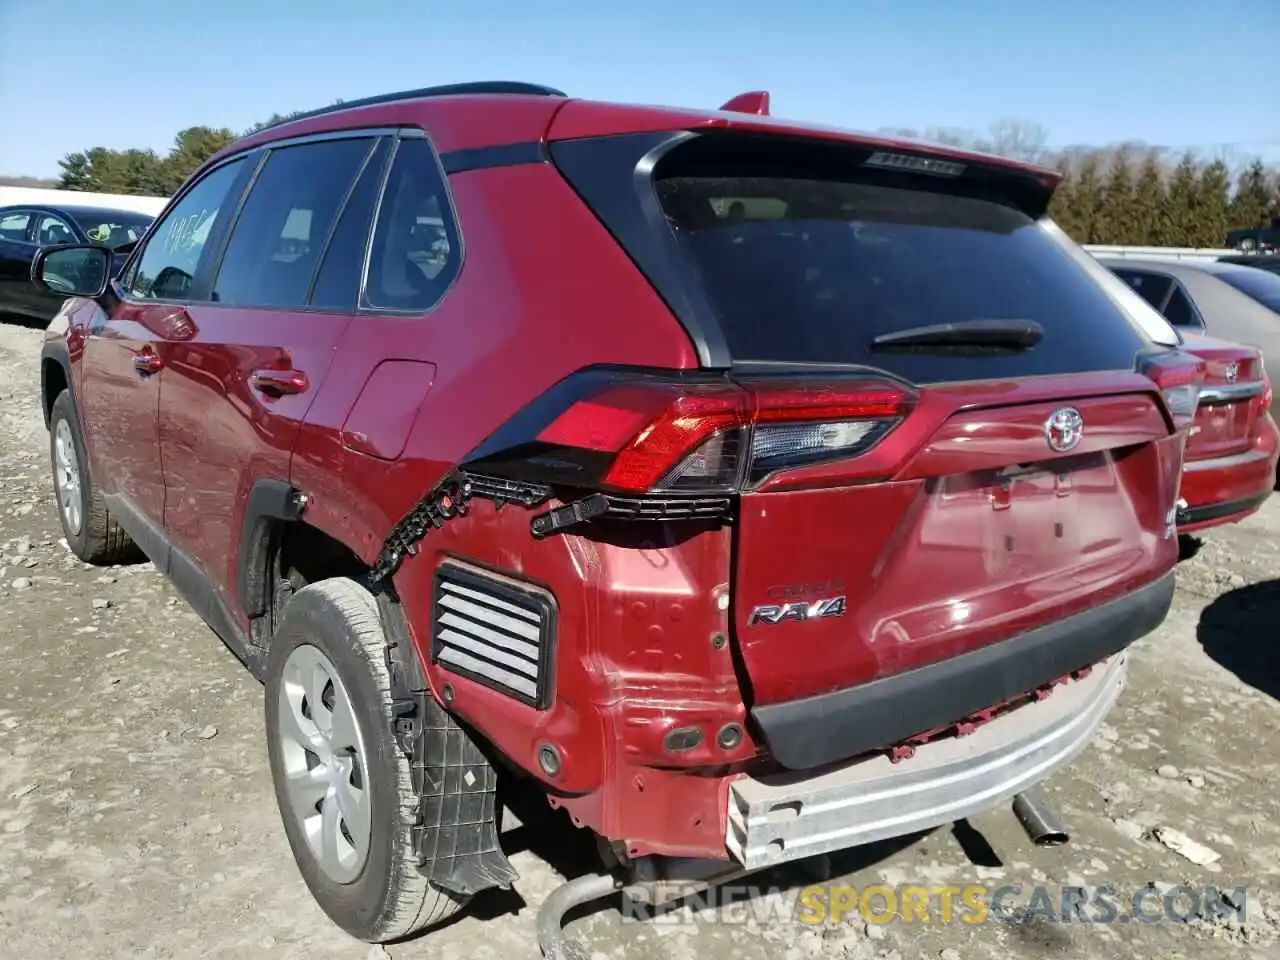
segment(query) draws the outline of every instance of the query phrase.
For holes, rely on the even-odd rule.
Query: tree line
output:
[[[1049,214],[1078,243],[1134,246],[1223,247],[1228,230],[1263,227],[1280,215],[1280,166],[1270,166],[1257,158],[1205,157],[1192,151],[1178,151],[1136,142],[1101,147],[1081,146],[1049,149],[1047,130],[1034,122],[1012,118],[996,121],[985,134],[953,128],[932,128],[921,133],[910,129],[889,129],[882,132],[959,146],[1056,168],[1064,177],[1053,198]]]
[[[1045,128],[1027,120],[1001,119],[983,133],[951,128],[933,128],[921,132],[903,128],[885,129],[881,133],[921,138],[1034,162],[1059,169],[1064,178],[1053,199],[1050,214],[1077,243],[1202,247],[1222,247],[1228,230],[1264,226],[1280,215],[1280,168],[1254,158],[1205,157],[1189,151],[1179,153],[1137,142],[1103,147],[1078,146],[1051,150]],[[60,162],[59,187],[68,190],[170,196],[203,161],[239,136],[230,129],[195,126],[179,131],[166,155],[147,149],[116,150],[100,147],[66,155]],[[299,115],[278,113],[249,129],[246,134]]]
[[[60,173],[55,186],[67,190],[132,195],[169,196],[176,192],[190,175],[208,158],[239,138],[299,115],[304,111],[294,111],[286,114],[275,114],[238,135],[229,128],[194,126],[178,131],[169,150],[164,156],[152,149],[129,149],[121,150],[99,147],[68,154],[59,161]]]

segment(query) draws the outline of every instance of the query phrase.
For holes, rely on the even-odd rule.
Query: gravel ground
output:
[[[533,910],[564,875],[585,868],[569,854],[582,839],[559,821],[529,837],[509,834],[521,876],[516,892],[482,898],[462,920],[417,941],[372,949],[339,933],[313,904],[292,863],[275,808],[263,742],[261,689],[150,565],[101,570],[76,562],[61,542],[49,480],[47,436],[37,407],[39,331],[0,324],[0,623],[7,624],[0,652],[0,952],[12,957],[111,957],[502,958],[534,957]],[[1280,805],[1271,784],[1280,772],[1280,495],[1246,523],[1207,535],[1198,553],[1182,564],[1175,607],[1164,627],[1139,645],[1131,685],[1093,748],[1047,787],[1072,829],[1072,843],[1062,848],[1032,848],[1004,808],[912,842],[803,864],[752,880],[762,886],[798,886],[833,877],[861,888],[876,883],[1049,885],[1113,885],[1122,901],[1143,885],[1247,888],[1247,920],[1194,917],[1185,923],[950,923],[826,924],[783,922],[788,893],[764,894],[744,906],[701,917],[684,908],[657,924],[630,922],[609,902],[575,919],[569,928],[601,958],[936,957],[1262,958],[1280,956]],[[1220,855],[1209,864],[1195,847],[1180,855],[1176,830]]]

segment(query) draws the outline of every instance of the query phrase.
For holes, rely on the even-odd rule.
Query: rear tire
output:
[[[305,586],[289,600],[270,647],[265,674],[265,714],[269,760],[280,814],[299,871],[320,908],[343,930],[366,943],[387,943],[441,922],[458,912],[467,902],[433,886],[419,869],[412,839],[420,802],[413,789],[409,762],[394,737],[390,675],[386,664],[386,640],[375,596],[353,579],[333,578]],[[326,844],[325,826],[333,839]]]
[[[63,389],[52,405],[50,419],[50,453],[58,515],[68,546],[74,555],[84,562],[96,565],[112,565],[136,562],[144,559],[143,554],[111,515],[91,472],[78,419],[69,392]]]

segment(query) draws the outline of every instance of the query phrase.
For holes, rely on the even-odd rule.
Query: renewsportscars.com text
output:
[[[787,889],[728,885],[702,890],[692,884],[678,902],[683,911],[652,906],[644,889],[632,890],[623,899],[623,919],[657,923],[685,924],[691,913],[695,921],[716,924],[797,922],[808,925],[839,924],[857,920],[872,924],[912,923],[976,925],[991,922],[1019,923],[1036,922],[1105,924],[1124,923],[1185,923],[1194,919],[1247,921],[1246,887],[1224,888],[1152,883],[1126,891],[1107,884],[1093,887],[1033,885],[870,885],[860,889],[850,885],[826,884]]]

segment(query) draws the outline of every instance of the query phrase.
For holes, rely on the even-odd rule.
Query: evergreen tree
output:
[[[1245,229],[1268,225],[1272,211],[1273,195],[1269,172],[1261,160],[1255,159],[1251,164],[1240,172],[1236,182],[1236,188],[1228,209],[1228,223],[1230,229]]]
[[[237,137],[231,130],[197,126],[182,130],[175,136],[174,145],[164,161],[165,188],[162,192],[166,195],[176,192],[190,175],[210,157],[234,141]]]
[[[1052,195],[1048,211],[1049,215],[1066,234],[1074,239],[1080,237],[1079,226],[1074,218],[1073,192],[1074,188],[1074,174],[1068,161],[1063,157],[1054,164],[1062,178]]]
[[[1143,157],[1137,173],[1134,188],[1134,205],[1138,215],[1139,223],[1134,244],[1141,246],[1156,246],[1166,243],[1166,238],[1169,234],[1164,176],[1158,151],[1149,150]]]
[[[1222,160],[1218,159],[1205,166],[1200,172],[1197,184],[1194,212],[1195,233],[1193,245],[1199,247],[1219,247],[1223,245],[1228,227],[1228,210],[1231,185],[1230,171]]]
[[[59,182],[60,188],[80,191],[125,194],[165,194],[164,162],[154,151],[133,149],[119,151],[101,147],[96,147],[82,153],[68,154],[60,163],[62,173]]]
[[[1197,206],[1199,195],[1199,167],[1193,154],[1188,152],[1180,158],[1170,178],[1164,206],[1168,230],[1163,241],[1165,245],[1180,247],[1194,247],[1200,231],[1196,224]]]
[[[1071,236],[1079,243],[1103,243],[1100,238],[1103,226],[1102,220],[1103,188],[1100,157],[1094,151],[1082,158],[1076,170],[1075,180],[1070,199],[1071,207],[1070,217],[1077,230]]]
[[[1113,156],[1102,190],[1099,226],[1095,233],[1099,243],[1118,245],[1139,245],[1142,225],[1140,212],[1136,208],[1135,189],[1130,150],[1122,146]]]

